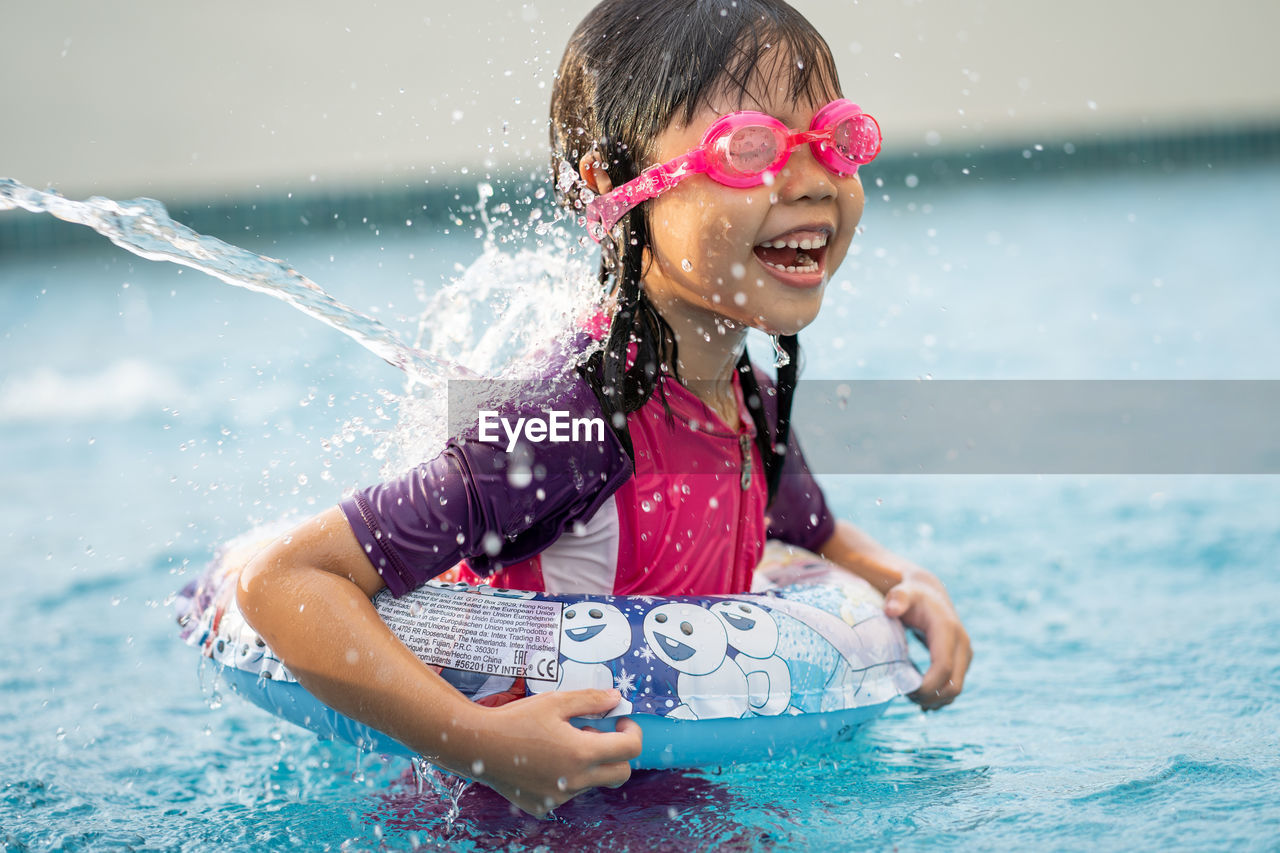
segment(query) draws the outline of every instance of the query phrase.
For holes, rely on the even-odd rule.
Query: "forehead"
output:
[[[717,116],[740,110],[760,111],[783,119],[799,115],[810,115],[822,106],[841,96],[839,85],[823,67],[824,63],[813,62],[813,67],[806,68],[804,58],[785,43],[771,44],[766,41],[760,48],[754,62],[742,73],[735,73],[732,67],[726,69],[699,104],[688,124],[697,125],[709,115]]]

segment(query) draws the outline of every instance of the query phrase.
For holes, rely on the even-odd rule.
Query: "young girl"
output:
[[[925,636],[932,662],[914,699],[926,709],[946,705],[959,694],[971,655],[968,639],[941,582],[830,515],[788,423],[798,355],[795,334],[816,317],[827,281],[845,257],[863,208],[863,191],[855,170],[880,148],[876,123],[841,96],[833,58],[819,33],[782,0],[604,0],[572,35],[552,90],[552,163],[577,165],[576,181],[557,180],[560,197],[603,244],[601,279],[610,293],[607,333],[574,362],[555,390],[554,408],[602,418],[614,427],[598,441],[525,443],[508,455],[505,439],[482,442],[476,432],[454,438],[442,455],[395,480],[359,492],[265,549],[243,572],[237,596],[244,614],[305,687],[328,705],[382,730],[444,767],[487,783],[522,809],[539,816],[591,786],[621,786],[642,743],[638,725],[623,718],[614,733],[575,729],[569,718],[609,712],[621,700],[617,691],[545,692],[492,708],[472,704],[392,637],[369,602],[384,586],[397,596],[453,567],[501,586],[561,592],[704,594],[745,592],[768,537],[817,552],[886,592],[886,611]],[[778,336],[790,359],[773,387],[745,359],[745,335],[750,326]]]

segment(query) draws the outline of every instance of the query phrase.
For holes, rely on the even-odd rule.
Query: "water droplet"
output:
[[[746,269],[743,264],[734,262],[731,267],[731,275],[736,279],[740,279],[744,277],[746,273]]]
[[[683,270],[687,271],[692,271],[693,267],[692,262],[688,258],[684,258],[681,262],[681,266]]]
[[[526,464],[517,463],[511,466],[508,471],[508,481],[511,486],[515,488],[524,488],[531,484],[533,478],[531,468]]]
[[[735,293],[733,299],[734,303],[739,306],[745,305],[748,298],[745,292],[740,291]]]
[[[485,766],[484,761],[477,759],[471,763],[471,771],[478,776],[484,772]]]
[[[775,357],[774,362],[774,367],[779,368],[789,365],[791,360],[790,355],[783,349],[778,335],[770,335],[773,344]]]
[[[491,557],[495,556],[501,551],[502,545],[502,538],[492,531],[485,532],[482,542],[482,546],[486,555]]]

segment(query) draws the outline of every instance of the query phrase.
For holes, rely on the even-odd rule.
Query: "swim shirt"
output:
[[[440,455],[391,480],[356,492],[340,504],[352,530],[393,595],[400,596],[461,563],[461,579],[483,579],[492,586],[550,592],[669,595],[746,593],[768,537],[816,551],[831,537],[835,523],[806,464],[793,428],[777,491],[766,515],[767,485],[752,420],[735,370],[733,385],[740,413],[738,429],[731,429],[693,393],[672,377],[662,377],[670,419],[657,392],[626,420],[635,455],[634,463],[611,428],[587,380],[574,370],[553,382],[504,405],[504,417],[543,417],[560,410],[572,419],[600,418],[601,428],[575,441],[528,440],[527,433],[508,454],[506,437],[483,441],[478,423],[452,438]],[[776,400],[769,378],[756,371],[768,423],[776,419]]]

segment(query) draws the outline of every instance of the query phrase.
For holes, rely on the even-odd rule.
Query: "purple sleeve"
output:
[[[813,552],[818,552],[834,533],[835,520],[828,510],[822,490],[810,472],[802,452],[793,425],[788,440],[788,452],[779,481],[778,491],[767,512],[768,536]]]
[[[358,491],[340,505],[359,542],[393,595],[401,596],[465,559],[476,572],[485,574],[540,553],[575,522],[588,519],[631,474],[631,463],[613,431],[605,428],[603,441],[523,442],[507,454],[504,439],[497,444],[481,442],[474,432],[454,438],[439,456],[390,481]],[[513,416],[552,409],[567,410],[574,417],[604,417],[586,381],[579,379],[559,388],[552,407],[545,396],[507,404],[502,408]]]
[[[799,444],[796,425],[793,423],[789,432],[787,454],[779,481],[778,490],[767,510],[768,537],[815,552],[831,538],[835,528],[835,519],[828,510],[823,493],[810,471]],[[756,366],[754,372],[763,397],[764,406],[770,425],[776,425],[777,401],[773,380]]]

